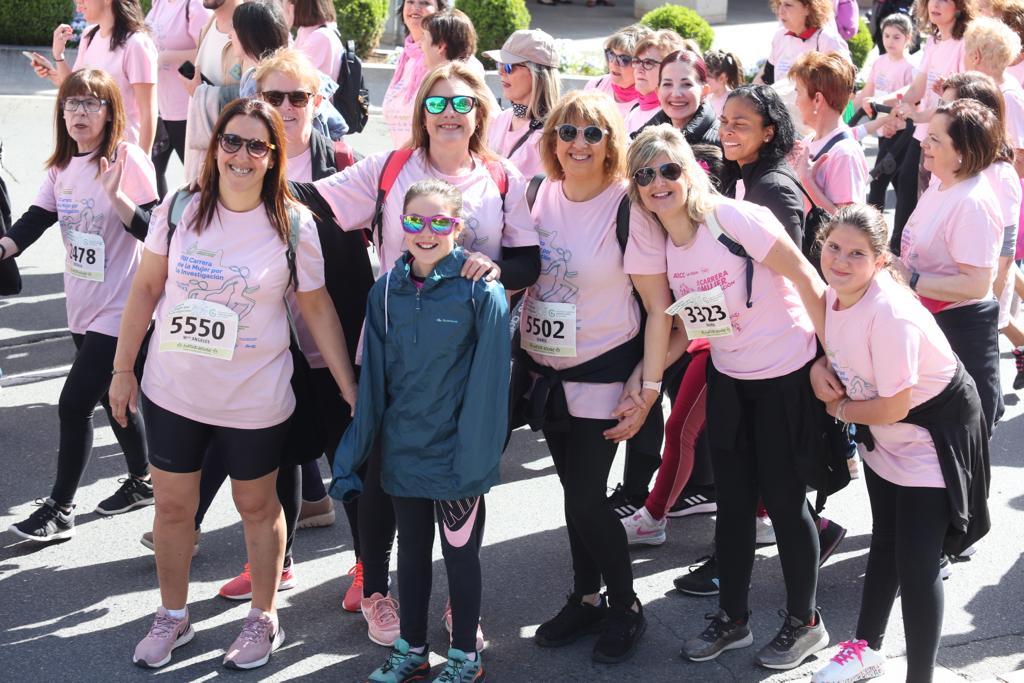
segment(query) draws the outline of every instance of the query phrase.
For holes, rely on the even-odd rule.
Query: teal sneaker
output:
[[[410,651],[410,643],[399,637],[394,644],[386,662],[367,678],[368,683],[403,683],[425,679],[429,675],[430,667],[428,659],[429,647],[425,648],[423,654],[416,654]]]
[[[482,683],[485,679],[485,673],[482,663],[481,653],[477,652],[475,661],[468,660],[466,652],[451,647],[448,652],[448,661],[438,677],[433,679],[433,683]]]

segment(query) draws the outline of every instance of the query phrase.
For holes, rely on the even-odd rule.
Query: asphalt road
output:
[[[215,597],[219,585],[239,572],[245,559],[242,532],[228,495],[221,493],[206,519],[200,552],[192,568],[191,611],[198,635],[166,669],[154,674],[131,666],[131,653],[159,602],[152,554],[137,542],[153,521],[151,509],[107,519],[90,512],[94,505],[114,490],[125,466],[102,411],[97,411],[95,452],[78,496],[77,536],[69,542],[41,547],[0,532],[0,679],[14,681],[206,680],[227,675],[254,680],[358,681],[383,661],[385,650],[368,642],[362,616],[342,613],[340,603],[354,555],[343,514],[332,528],[299,531],[296,546],[298,588],[280,594],[280,616],[288,641],[267,666],[251,674],[229,674],[218,661],[233,638],[248,607]],[[504,457],[502,483],[488,497],[488,526],[482,556],[484,581],[483,626],[489,645],[484,655],[491,681],[737,681],[806,679],[822,662],[814,661],[795,671],[774,674],[751,664],[755,648],[728,653],[711,663],[691,664],[677,657],[681,640],[704,627],[704,613],[716,608],[715,598],[687,598],[671,590],[671,580],[710,547],[713,516],[672,520],[666,545],[632,554],[636,585],[648,619],[648,631],[632,661],[612,667],[590,663],[590,640],[559,650],[540,650],[531,643],[536,625],[556,613],[569,589],[569,560],[559,486],[541,437],[519,430]],[[58,396],[74,349],[67,333],[62,286],[63,251],[56,231],[51,231],[21,259],[26,289],[20,297],[0,299],[0,366],[4,374],[0,401],[0,530],[29,514],[33,498],[47,496],[55,468]],[[983,680],[1024,667],[1024,562],[1024,474],[1022,405],[1009,394],[1007,414],[993,441],[992,531],[972,561],[956,565],[948,583],[939,679]],[[871,526],[862,480],[831,500],[825,514],[850,529],[846,541],[821,572],[818,599],[833,644],[853,636]],[[51,150],[53,100],[48,97],[0,97],[0,135],[6,146],[6,164],[20,182],[9,181],[17,214],[31,203],[42,177],[42,162]],[[774,547],[758,549],[752,593],[753,625],[757,648],[771,638],[781,622],[775,612],[784,606],[784,589]],[[443,655],[447,645],[440,619],[446,589],[443,563],[436,549],[430,638],[436,655]],[[905,647],[898,604],[885,646],[895,681]],[[364,153],[383,148],[384,140],[377,117],[354,145]],[[1005,387],[1012,380],[1012,360],[1004,360]]]

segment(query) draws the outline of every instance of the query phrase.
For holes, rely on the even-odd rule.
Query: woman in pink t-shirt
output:
[[[811,373],[816,395],[827,404],[828,412],[843,423],[856,425],[873,519],[871,540],[859,617],[854,639],[840,643],[838,654],[811,679],[817,683],[859,680],[881,675],[885,660],[881,644],[895,597],[900,594],[907,645],[907,681],[930,681],[941,634],[943,591],[939,565],[948,531],[961,511],[953,509],[944,473],[951,460],[968,463],[982,459],[987,436],[977,392],[934,319],[903,283],[895,281],[888,270],[888,229],[882,216],[874,207],[855,205],[842,208],[822,233],[821,267],[827,282],[825,353]],[[943,422],[954,427],[969,445],[965,453],[950,445],[940,426]]]
[[[596,77],[587,82],[583,89],[595,89],[604,92],[614,99],[624,119],[635,105],[640,96],[635,86],[635,76],[633,62],[637,53],[637,45],[652,34],[651,29],[640,24],[634,24],[618,30],[606,39],[603,47],[608,70],[606,75]]]
[[[786,569],[787,615],[778,636],[760,651],[755,661],[769,668],[790,669],[827,644],[828,638],[815,604],[819,551],[817,529],[804,499],[807,484],[823,490],[827,476],[819,430],[810,427],[824,419],[822,406],[811,394],[807,374],[816,355],[816,332],[824,334],[824,285],[769,209],[717,196],[679,131],[661,125],[644,131],[632,144],[629,157],[632,197],[659,220],[631,231],[624,266],[639,284],[654,279],[658,297],[647,307],[649,319],[679,312],[682,326],[670,342],[669,363],[680,354],[687,338],[708,337],[711,351],[707,393],[707,431],[718,494],[716,545],[719,563],[720,608],[702,634],[684,642],[682,656],[695,661],[708,661],[728,649],[751,645],[748,598],[755,543],[754,517],[760,493],[776,529],[780,556]]]
[[[424,62],[424,57],[420,44],[423,29],[421,22],[424,16],[449,7],[448,0],[403,0],[399,8],[398,15],[402,20],[406,34],[402,52],[396,65],[392,78],[384,95],[382,105],[382,113],[395,149],[406,144],[411,136],[416,94],[428,70]]]
[[[285,18],[289,28],[297,29],[294,48],[304,53],[316,69],[337,82],[339,76],[342,54],[344,49],[337,31],[335,9],[332,0],[286,0],[283,4]]]
[[[500,50],[484,53],[495,61],[502,81],[502,96],[513,105],[500,114],[490,123],[488,144],[492,150],[509,160],[527,179],[543,172],[539,146],[544,121],[560,96],[559,58],[553,37],[538,29],[528,31],[518,31],[512,34]]]
[[[162,602],[148,635],[135,647],[134,663],[155,669],[169,663],[173,649],[194,636],[187,609],[188,573],[195,538],[193,526],[203,459],[211,444],[220,451],[232,480],[233,498],[244,523],[252,585],[252,607],[237,640],[228,648],[224,663],[229,668],[249,669],[263,665],[285,638],[274,610],[285,546],[283,515],[275,490],[278,470],[286,445],[295,396],[289,384],[292,370],[285,296],[294,287],[301,311],[348,405],[355,406],[357,388],[338,317],[324,286],[323,258],[311,215],[291,198],[285,177],[285,137],[280,116],[264,101],[240,99],[228,105],[218,121],[198,189],[191,196],[176,192],[159,206],[152,218],[143,256],[123,315],[110,394],[114,419],[123,425],[141,397],[134,375],[126,370],[135,364],[148,324],[155,314],[156,328],[149,345],[141,401],[146,418],[157,504],[153,529]]]
[[[676,33],[670,30],[657,30],[638,42],[633,62],[634,86],[638,96],[635,104],[628,113],[625,120],[627,133],[632,135],[639,130],[660,112],[661,104],[658,96],[659,74],[661,61],[669,54],[686,49],[688,44]]]
[[[9,527],[14,534],[34,541],[47,542],[74,536],[73,500],[91,455],[93,440],[93,412],[98,401],[111,417],[107,395],[122,310],[138,263],[146,226],[133,226],[129,210],[124,221],[107,195],[107,187],[115,187],[132,206],[152,207],[157,199],[153,166],[147,155],[135,145],[123,141],[125,114],[117,83],[102,70],[83,69],[65,78],[57,95],[55,151],[47,163],[48,173],[33,204],[0,241],[0,261],[29,248],[49,226],[59,222],[66,255],[64,280],[69,330],[77,351],[59,399],[60,434],[55,483],[46,502],[27,519]],[[98,514],[111,515],[154,503],[141,417],[133,414],[123,425],[110,420],[116,438],[123,451],[130,475],[118,492],[95,507]],[[111,160],[116,168],[107,171]]]
[[[850,57],[848,45],[837,31],[832,0],[772,0],[771,4],[778,17],[780,25],[772,40],[770,53],[761,72],[755,79],[755,83],[773,84],[785,82],[789,71],[801,55],[811,52],[838,52],[849,61]]]
[[[938,180],[928,187],[902,233],[901,254],[895,265],[935,318],[977,386],[990,432],[1003,411],[999,377],[998,335],[998,303],[991,294],[1004,232],[1003,213],[985,172],[1005,144],[1005,131],[994,113],[975,99],[963,99],[940,106],[928,124],[928,134],[921,146],[925,168]]]
[[[34,65],[38,75],[46,77],[59,86],[71,71],[89,67],[103,69],[115,79],[122,94],[126,113],[125,140],[139,145],[148,155],[151,151],[155,135],[158,112],[156,87],[157,79],[157,49],[147,30],[139,0],[112,0],[108,3],[97,0],[84,0],[80,4],[86,23],[96,25],[82,36],[73,69],[69,68],[65,60],[65,46],[74,33],[68,24],[60,24],[53,33],[52,54],[55,66],[37,54]]]

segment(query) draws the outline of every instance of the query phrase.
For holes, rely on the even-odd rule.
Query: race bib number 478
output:
[[[85,233],[73,230],[69,230],[66,234],[67,245],[66,270],[72,276],[81,279],[97,282],[103,282],[105,269],[105,246],[103,238],[97,234]]]
[[[222,305],[213,302],[197,300],[186,300],[173,307],[161,322],[160,352],[179,352],[226,360],[232,359],[236,343],[238,330],[238,316],[234,311]]]

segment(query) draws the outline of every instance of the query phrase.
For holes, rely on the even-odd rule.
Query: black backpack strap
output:
[[[616,215],[616,238],[623,253],[625,253],[629,238],[630,222],[631,203],[628,193],[621,198]]]
[[[752,302],[753,260],[743,246],[726,233],[712,210],[705,218],[705,223],[717,241],[727,248],[733,255],[745,259],[746,263],[745,283],[747,296],[746,303],[747,308],[752,308]]]
[[[827,153],[833,147],[839,142],[849,138],[851,134],[846,130],[844,130],[831,138],[822,148],[818,153],[811,157],[811,162],[816,161]]]
[[[794,174],[787,169],[780,167],[771,170],[788,178],[794,182],[811,206],[813,208],[817,208],[817,204],[811,197],[804,187],[802,183],[798,180]]]
[[[533,132],[544,127],[544,121],[532,120],[529,123],[527,132],[516,141],[505,157],[509,158],[524,145]]]
[[[177,190],[172,198],[168,211],[168,222],[167,243],[168,249],[173,235],[191,198],[195,193],[186,186]]]
[[[541,183],[543,182],[546,176],[543,174],[538,174],[530,179],[526,193],[526,197],[529,209],[532,211]]]

